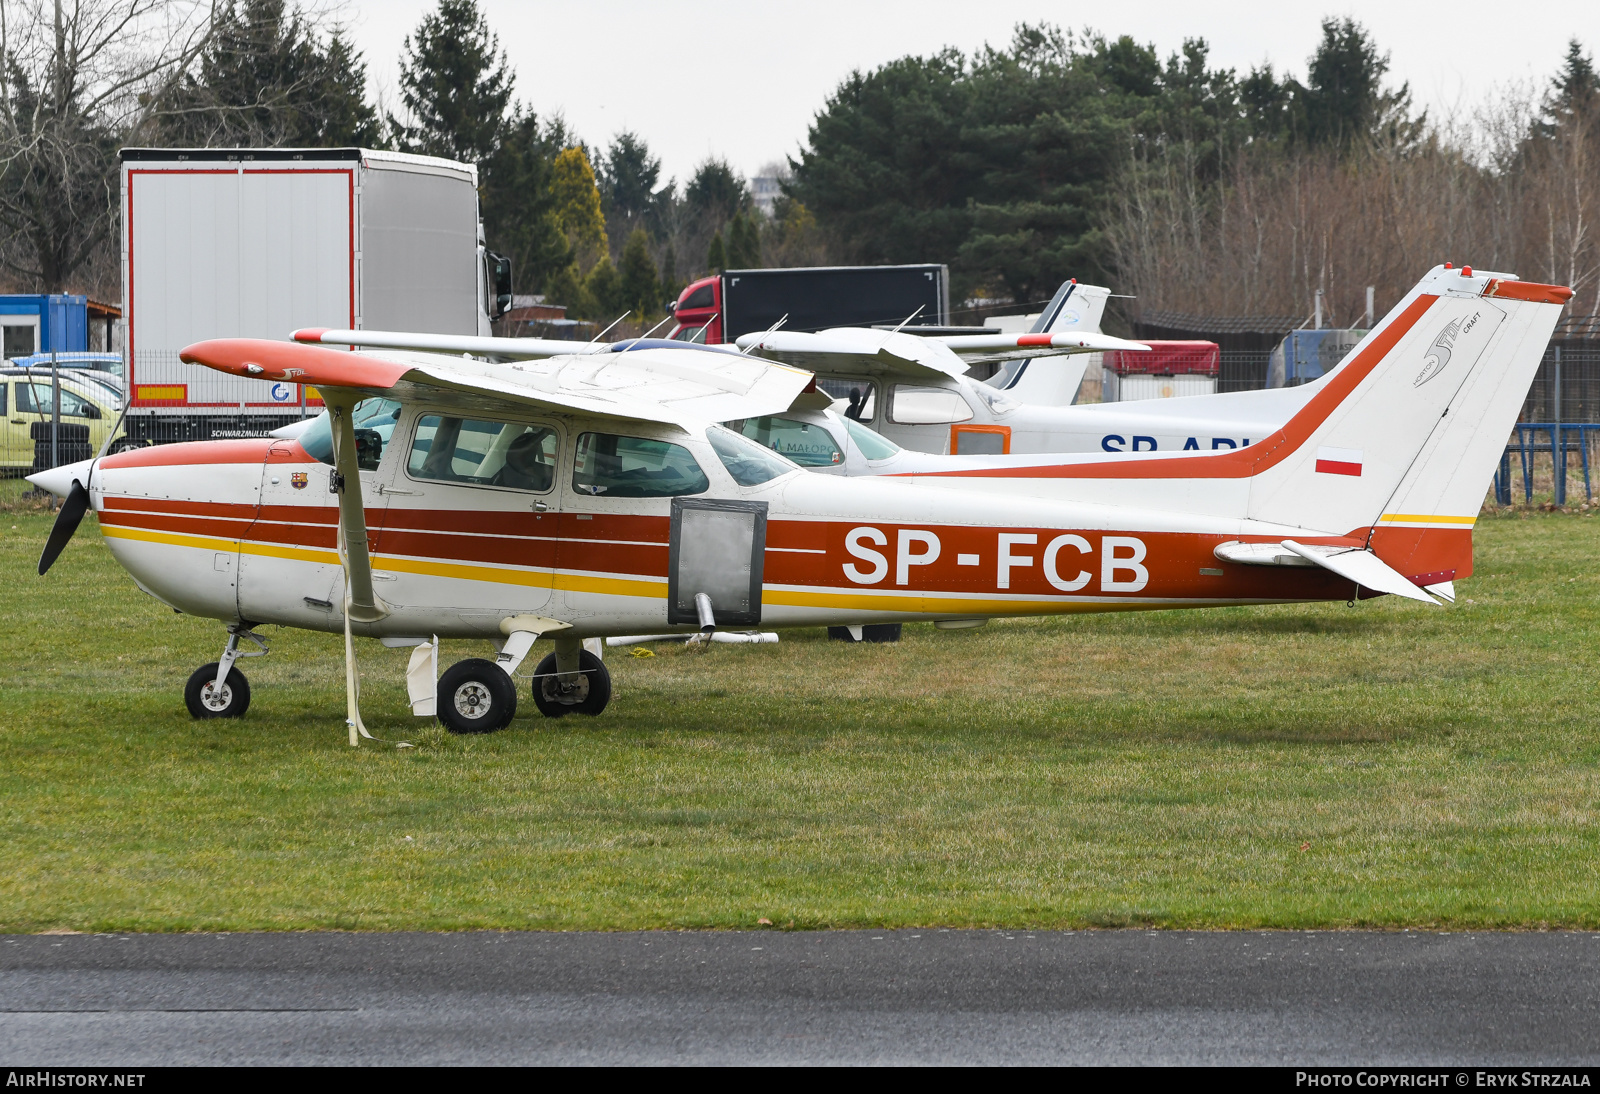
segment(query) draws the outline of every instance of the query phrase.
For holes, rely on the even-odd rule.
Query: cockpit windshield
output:
[[[388,445],[399,417],[401,407],[398,401],[374,398],[357,403],[352,419],[356,435],[358,464],[361,470],[376,470],[383,451]],[[295,439],[310,456],[330,466],[334,464],[331,421],[328,410],[324,411]]]

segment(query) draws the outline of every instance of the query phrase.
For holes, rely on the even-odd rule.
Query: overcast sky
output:
[[[1526,6],[1501,0],[1408,0],[1320,5],[1299,0],[1119,0],[1108,4],[1036,2],[1032,0],[807,0],[801,3],[713,0],[584,0],[555,3],[526,0],[479,0],[517,73],[517,95],[542,115],[560,111],[584,141],[604,146],[618,130],[634,129],[663,160],[664,174],[684,178],[708,155],[723,156],[748,175],[798,149],[826,97],[853,68],[868,69],[909,53],[928,53],[950,44],[969,52],[986,41],[1003,47],[1017,21],[1050,21],[1072,30],[1090,27],[1108,36],[1128,34],[1168,55],[1187,37],[1205,37],[1214,63],[1244,71],[1265,61],[1302,78],[1324,15],[1351,15],[1366,24],[1392,59],[1391,77],[1410,82],[1417,102],[1436,112],[1473,105],[1514,81],[1545,80],[1555,71],[1570,37],[1577,36],[1592,55],[1600,39],[1600,1],[1548,0]],[[393,103],[403,39],[437,0],[351,0],[343,6],[353,38],[367,59],[374,89]]]

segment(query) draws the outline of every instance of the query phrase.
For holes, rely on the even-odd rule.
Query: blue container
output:
[[[50,294],[0,295],[0,352],[5,358],[24,357],[43,352],[82,352],[88,349],[87,297],[80,295]]]
[[[1266,386],[1270,388],[1299,385],[1321,377],[1338,365],[1367,332],[1361,329],[1335,329],[1323,328],[1291,331],[1273,351],[1269,359]]]

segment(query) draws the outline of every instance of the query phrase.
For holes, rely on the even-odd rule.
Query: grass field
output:
[[[180,699],[184,678],[221,649],[221,626],[177,615],[137,592],[108,556],[90,519],[47,579],[32,574],[49,514],[1,512],[0,678],[0,930],[583,928],[899,925],[1116,926],[1600,926],[1600,681],[1591,667],[1600,634],[1600,519],[1586,514],[1486,516],[1477,529],[1478,569],[1453,610],[1383,599],[1360,604],[1177,612],[997,623],[970,633],[909,626],[902,644],[851,647],[798,631],[777,646],[658,650],[652,659],[610,655],[617,696],[601,719],[542,721],[525,698],[513,729],[487,738],[455,738],[408,714],[401,675],[407,653],[360,641],[368,727],[417,748],[345,744],[340,639],[275,630],[271,657],[246,662],[255,703],[243,722],[191,722]],[[447,644],[445,662],[483,650]]]

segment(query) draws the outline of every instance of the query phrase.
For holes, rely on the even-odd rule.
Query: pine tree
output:
[[[707,262],[708,269],[714,273],[721,273],[727,266],[724,243],[721,231],[719,229],[713,236],[708,249]]]
[[[592,317],[609,323],[624,312],[632,310],[630,306],[623,298],[621,279],[607,255],[603,254],[584,280],[584,287],[598,311]]]
[[[759,234],[753,220],[742,211],[733,217],[729,227],[729,235],[727,247],[727,262],[730,269],[746,269],[759,267],[761,263]]]
[[[578,145],[564,149],[556,156],[553,165],[551,186],[556,222],[567,237],[570,246],[580,253],[580,262],[587,266],[595,253],[604,253],[609,246],[600,196],[592,168],[584,149]]]
[[[660,309],[660,283],[655,266],[650,256],[648,234],[641,228],[636,228],[630,235],[623,252],[620,274],[622,302],[641,316],[653,315]]]
[[[675,301],[682,291],[684,283],[677,273],[678,265],[675,247],[670,241],[664,249],[660,271],[660,289],[663,302]]]
[[[685,189],[685,200],[692,214],[717,223],[725,221],[749,203],[749,193],[744,181],[725,160],[709,159],[699,165]]]
[[[661,167],[661,160],[651,154],[645,141],[629,130],[616,135],[607,153],[596,164],[604,209],[607,216],[629,221],[639,220],[653,212],[659,195],[657,190]]]
[[[1381,53],[1365,27],[1348,17],[1341,19],[1325,19],[1322,24],[1323,38],[1309,64],[1307,87],[1302,91],[1306,123],[1306,137],[1311,144],[1347,148],[1363,138],[1378,135],[1381,125],[1408,126],[1410,95],[1407,86],[1386,94],[1381,83],[1389,67],[1389,54]]]
[[[405,39],[400,68],[400,96],[411,117],[410,124],[391,117],[387,121],[401,150],[477,163],[489,159],[500,146],[506,126],[506,113],[512,97],[514,77],[506,57],[474,0],[440,0],[437,12],[424,16],[413,34]]]
[[[1549,122],[1545,129],[1551,131],[1562,122],[1575,116],[1591,114],[1600,109],[1600,73],[1597,73],[1592,59],[1584,53],[1578,39],[1572,37],[1560,71],[1552,80],[1544,104],[1544,113]]]
[[[551,293],[551,280],[576,258],[559,219],[554,189],[555,159],[571,141],[559,119],[543,124],[532,112],[517,109],[508,123],[499,149],[481,169],[481,204],[487,246],[512,259],[513,278],[518,291]]]
[[[265,146],[372,145],[381,137],[375,113],[365,98],[365,64],[337,30],[324,45],[310,20],[297,8],[289,9],[283,0],[244,0],[220,7],[209,44],[194,69],[160,105],[157,124],[164,140],[177,144]]]

